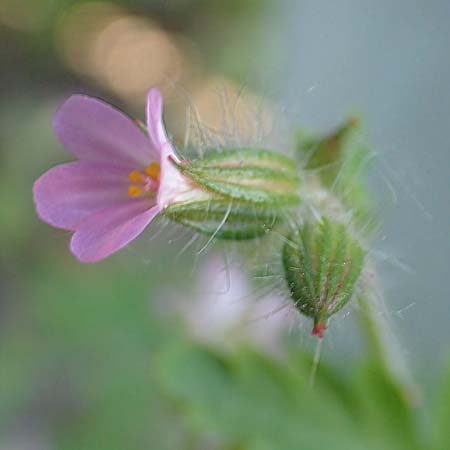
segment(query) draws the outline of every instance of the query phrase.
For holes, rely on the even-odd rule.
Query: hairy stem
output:
[[[316,375],[320,361],[322,346],[323,340],[322,338],[318,338],[314,355],[313,362],[310,375],[309,382],[311,388],[315,387],[314,386]]]

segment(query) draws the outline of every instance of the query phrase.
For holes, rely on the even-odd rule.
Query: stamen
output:
[[[160,177],[160,166],[158,163],[154,162],[147,166],[145,170],[145,174],[153,179],[158,181]]]
[[[144,195],[153,195],[157,192],[159,184],[160,172],[160,165],[156,162],[149,164],[143,173],[138,170],[134,170],[128,174],[128,179],[134,184],[128,187],[128,197],[138,197]]]
[[[136,186],[129,186],[128,191],[128,196],[133,197],[137,197],[143,195],[145,191],[142,189]]]
[[[128,177],[131,182],[134,183],[138,184],[143,182],[143,175],[137,170],[135,170],[130,173],[129,173]]]

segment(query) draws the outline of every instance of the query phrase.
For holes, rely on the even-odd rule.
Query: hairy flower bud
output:
[[[202,233],[224,239],[249,239],[268,233],[282,217],[287,209],[296,205],[301,201],[298,195],[299,179],[296,166],[289,158],[271,151],[255,149],[235,149],[215,154],[203,159],[183,162],[173,162],[181,175],[204,194],[197,201],[194,197],[188,201],[174,202],[165,211],[165,216]]]
[[[358,119],[351,117],[343,125],[325,136],[299,136],[298,149],[302,153],[309,157],[305,167],[306,170],[321,169],[320,175],[325,185],[329,185],[334,182],[337,174],[342,169],[342,165],[349,156],[352,151],[350,147],[355,146],[355,134],[360,133]]]
[[[314,320],[313,335],[323,336],[329,317],[341,309],[352,297],[363,266],[365,254],[358,242],[349,234],[344,224],[327,219],[323,219],[319,224],[309,224],[300,226],[284,245],[283,252],[283,266],[290,293],[296,307],[300,312]]]

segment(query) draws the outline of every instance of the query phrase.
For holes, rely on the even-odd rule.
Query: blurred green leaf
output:
[[[450,365],[449,363],[443,372],[442,382],[438,393],[433,420],[434,431],[436,443],[435,449],[450,449]]]
[[[382,372],[376,370],[362,371],[356,380],[345,384],[326,369],[317,378],[314,389],[309,389],[306,359],[297,359],[287,364],[280,364],[251,351],[243,351],[230,355],[219,355],[208,349],[198,346],[186,346],[181,344],[163,351],[160,361],[159,379],[164,388],[178,404],[180,413],[197,432],[212,430],[225,442],[243,445],[245,449],[310,450],[327,448],[340,449],[358,449],[409,450],[420,448],[415,435],[411,415],[399,392],[391,385]]]
[[[391,449],[403,448],[412,450],[420,447],[413,412],[400,386],[396,385],[389,377],[386,371],[381,365],[372,362],[362,366],[358,371],[353,385],[358,399],[357,414],[363,425],[373,437],[376,442],[381,446],[387,442],[391,443]]]
[[[167,401],[161,396],[154,379],[153,359],[157,346],[175,332],[166,328],[152,305],[155,295],[153,272],[143,265],[132,270],[124,270],[113,262],[95,267],[83,267],[70,259],[58,264],[43,260],[31,267],[21,281],[23,298],[17,298],[11,309],[14,321],[0,329],[2,341],[0,352],[1,369],[0,374],[0,436],[4,436],[11,424],[31,414],[38,430],[44,428],[48,432],[55,447],[64,450],[84,448],[112,450],[128,448],[155,448],[159,450],[184,449],[190,438],[177,420]]]

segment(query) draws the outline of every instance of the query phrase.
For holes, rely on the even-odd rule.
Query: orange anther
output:
[[[142,182],[143,182],[143,177],[142,173],[137,170],[135,170],[130,173],[129,173],[128,177],[131,182],[138,184]]]
[[[129,186],[128,191],[128,196],[133,197],[137,197],[142,195],[143,193],[144,195],[144,190],[136,186]]]
[[[160,176],[160,166],[158,163],[154,162],[147,166],[145,170],[145,174],[155,180],[159,180]]]

